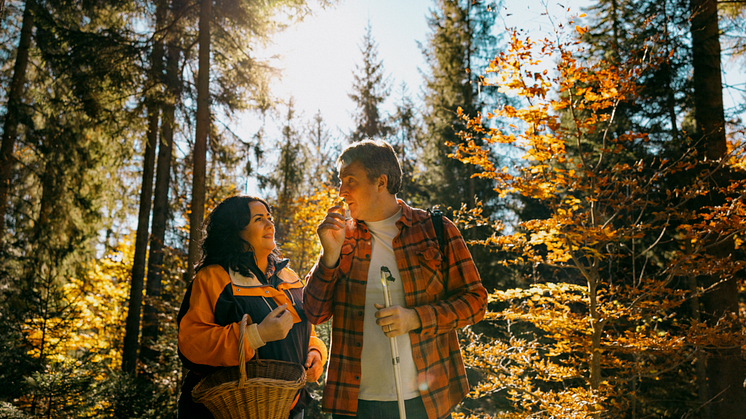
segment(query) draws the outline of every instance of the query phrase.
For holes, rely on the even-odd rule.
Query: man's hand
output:
[[[327,215],[317,229],[317,234],[320,240],[322,248],[321,261],[324,266],[328,268],[332,268],[336,267],[340,256],[341,250],[345,237],[345,221],[343,213],[343,208],[340,206],[333,206],[327,210]]]
[[[293,325],[292,315],[286,310],[287,304],[282,304],[276,308],[269,314],[264,319],[261,323],[257,325],[257,330],[260,336],[265,343],[284,339]]]
[[[312,350],[314,349],[308,351],[307,359],[305,364],[307,377],[307,382],[316,382],[320,378],[323,371],[323,366],[321,362],[321,354],[316,350]]]
[[[384,333],[387,337],[395,337],[420,328],[421,326],[421,321],[417,312],[413,309],[409,309],[398,306],[394,306],[387,308],[381,304],[374,304],[375,308],[379,310],[375,314],[377,325],[381,326]]]

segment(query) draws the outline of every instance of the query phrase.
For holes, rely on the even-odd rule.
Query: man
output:
[[[364,418],[394,419],[399,416],[389,337],[397,337],[402,386],[408,419],[447,417],[469,390],[455,329],[480,321],[484,315],[487,295],[466,245],[458,230],[449,220],[443,219],[444,255],[440,248],[431,217],[426,211],[412,208],[395,197],[401,186],[402,172],[394,151],[387,142],[366,140],[349,146],[336,161],[340,180],[339,194],[347,204],[351,219],[345,219],[340,206],[331,207],[317,231],[323,249],[319,260],[308,275],[304,295],[304,313],[313,324],[320,324],[333,317],[332,346],[321,408],[332,413],[335,419]],[[391,307],[384,309],[381,267],[388,267],[394,281],[388,282],[392,295]]]

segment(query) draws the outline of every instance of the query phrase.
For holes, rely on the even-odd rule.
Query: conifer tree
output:
[[[384,139],[392,132],[387,123],[387,119],[382,112],[382,106],[390,94],[387,77],[384,72],[383,62],[378,57],[378,47],[373,36],[371,25],[369,21],[360,47],[363,57],[363,64],[357,65],[354,73],[353,92],[348,95],[355,103],[357,111],[353,116],[355,128],[350,137],[350,142],[356,142],[365,139]]]
[[[728,161],[728,154],[721,73],[721,50],[719,36],[718,6],[716,0],[692,0],[690,4],[694,98],[695,143],[705,166],[710,171],[718,171],[719,165]],[[708,396],[712,402],[710,409],[712,418],[725,417],[746,408],[746,395],[742,382],[745,368],[741,348],[724,345],[717,345],[709,351],[706,359]],[[700,287],[711,290],[702,297],[702,307],[706,324],[713,327],[728,323],[735,336],[742,334],[738,291],[740,287],[737,276],[723,278],[719,273],[700,275]],[[711,258],[731,258],[736,248],[733,240],[727,236],[716,235],[704,241]],[[732,180],[734,174],[720,174],[707,183],[713,191],[704,202],[705,205],[715,207],[729,205],[727,195],[718,191],[719,184]]]
[[[165,86],[162,105],[162,115],[155,187],[150,247],[148,259],[148,271],[146,291],[147,298],[143,315],[143,329],[140,354],[140,358],[144,363],[157,361],[161,323],[164,306],[161,302],[162,286],[162,278],[164,274],[164,254],[167,250],[165,243],[167,223],[170,214],[169,207],[169,193],[171,180],[172,158],[176,123],[175,118],[176,108],[180,100],[182,80],[180,70],[182,62],[181,57],[183,31],[184,21],[174,20],[166,39],[167,49],[164,82]],[[175,19],[184,11],[184,1],[172,0],[170,8]]]
[[[459,144],[457,133],[465,128],[456,113],[460,107],[466,114],[476,116],[486,105],[484,91],[478,76],[495,53],[497,41],[491,30],[495,17],[495,4],[491,2],[464,0],[438,0],[428,23],[432,32],[428,35],[427,44],[421,48],[430,67],[426,74],[426,80],[423,118],[425,146],[424,160],[425,170],[422,181],[429,193],[425,198],[426,203],[456,210],[464,203],[473,204],[476,192],[491,189],[487,184],[472,178],[475,169],[447,157],[452,151],[452,144]],[[489,205],[494,205],[490,198],[485,198]]]
[[[192,199],[190,205],[187,278],[192,278],[198,252],[205,207],[205,191],[209,186],[207,176],[208,148],[221,140],[220,135],[212,124],[213,116],[218,109],[230,115],[239,110],[267,108],[271,101],[268,89],[268,79],[274,71],[272,67],[251,53],[253,47],[264,42],[274,33],[283,29],[293,21],[304,17],[308,12],[307,0],[273,0],[265,2],[254,2],[242,0],[232,0],[224,1],[204,0],[200,2],[197,90],[192,99],[197,104],[194,143],[190,158],[192,163]],[[281,24],[275,18],[277,14],[283,14],[289,18],[286,24]]]
[[[26,75],[29,59],[29,51],[31,47],[31,38],[34,25],[34,19],[32,14],[33,0],[29,0],[25,5],[23,14],[21,31],[14,64],[12,80],[7,93],[7,102],[5,108],[6,112],[3,127],[2,142],[0,146],[0,247],[4,244],[5,222],[14,159],[13,155],[17,140],[18,128],[22,114],[22,105],[24,85],[27,79]]]
[[[400,94],[395,112],[390,118],[391,135],[389,139],[396,153],[402,167],[403,176],[401,189],[397,196],[415,206],[422,205],[422,198],[423,192],[418,181],[424,168],[417,163],[422,153],[422,136],[421,119],[414,103],[408,93],[406,84],[401,84]]]
[[[288,102],[281,130],[281,138],[279,142],[277,163],[272,171],[267,175],[259,176],[259,181],[262,188],[271,188],[274,192],[275,197],[274,214],[276,233],[276,240],[283,243],[290,229],[290,219],[293,213],[293,200],[299,196],[305,185],[309,151],[303,142],[300,127],[300,123],[296,115],[293,98]]]
[[[308,125],[306,134],[308,138],[309,160],[310,166],[308,169],[308,186],[315,188],[320,188],[324,185],[328,185],[332,183],[336,175],[336,170],[334,163],[339,152],[338,148],[339,142],[334,136],[326,124],[319,109]]]
[[[136,372],[137,351],[139,342],[141,309],[143,294],[147,251],[150,233],[149,226],[150,222],[156,154],[161,106],[160,102],[163,65],[164,46],[163,35],[154,37],[151,53],[151,66],[149,76],[151,88],[147,91],[145,100],[147,109],[148,131],[143,145],[144,149],[140,198],[135,244],[135,251],[130,286],[130,294],[126,330],[123,345],[123,358],[122,367],[125,372],[132,373]],[[155,31],[161,34],[166,24],[167,3],[159,0],[156,4],[155,18]]]
[[[456,219],[462,215],[468,218],[468,211],[480,211],[485,218],[504,217],[505,202],[500,201],[487,180],[472,177],[478,170],[474,165],[462,163],[448,157],[462,141],[458,134],[467,127],[459,117],[459,110],[475,117],[484,111],[489,101],[504,102],[504,96],[496,92],[496,88],[482,83],[482,70],[496,54],[498,41],[492,30],[497,6],[494,2],[466,0],[438,0],[428,22],[431,31],[422,50],[430,67],[425,73],[425,83],[422,142],[423,153],[420,159],[422,166],[417,180],[419,195],[417,199],[423,207],[439,206],[446,216]],[[505,286],[510,276],[497,265],[497,258],[482,248],[471,248],[472,254],[486,287]],[[491,233],[481,226],[471,226],[463,233],[466,240],[475,240]],[[476,135],[472,140],[477,144],[483,144],[483,139]],[[487,151],[496,157],[496,147]],[[480,202],[476,202],[478,193]]]

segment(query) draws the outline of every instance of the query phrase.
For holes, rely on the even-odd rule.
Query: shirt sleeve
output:
[[[417,312],[421,321],[421,328],[419,333],[423,336],[429,336],[447,333],[455,329],[474,324],[480,321],[484,316],[486,310],[487,294],[473,260],[464,240],[455,225],[444,217],[443,220],[446,245],[445,251],[448,264],[446,268],[446,298],[435,303],[414,308]]]
[[[224,288],[230,281],[230,277],[220,269],[214,269],[207,267],[198,272],[193,282],[189,304],[189,308],[179,324],[178,344],[181,352],[188,360],[195,364],[224,367],[229,366],[235,366],[239,365],[238,352],[239,323],[233,323],[225,326],[221,326],[215,323],[214,309]],[[249,361],[254,355],[254,351],[248,343],[245,347],[245,359]]]
[[[303,292],[303,306],[307,319],[314,325],[322,324],[331,318],[333,313],[333,305],[334,291],[337,277],[336,273],[336,269],[331,269],[324,266],[319,258],[317,262],[309,273],[306,278],[306,283]]]

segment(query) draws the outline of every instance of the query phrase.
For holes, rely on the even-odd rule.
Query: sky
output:
[[[389,107],[400,97],[402,83],[406,83],[408,94],[415,100],[419,98],[423,79],[419,69],[427,69],[418,42],[425,44],[430,30],[426,23],[436,0],[341,0],[338,5],[326,9],[314,8],[314,15],[274,36],[274,43],[263,54],[282,57],[272,63],[282,70],[282,78],[274,83],[273,93],[285,100],[292,97],[303,120],[311,120],[319,110],[328,127],[338,136],[349,133],[353,125],[351,114],[355,105],[348,96],[352,89],[354,69],[362,62],[361,46],[368,22],[371,26],[373,37],[378,46],[378,57],[383,63],[385,74],[390,77],[391,93]],[[571,0],[560,5],[555,2],[545,7],[543,0],[505,1],[510,4],[501,8],[494,30],[515,26],[534,33],[549,33],[551,25],[544,14],[547,9],[558,22],[565,22],[570,15],[578,15],[589,0]],[[248,117],[239,131],[248,136],[256,130],[255,123]]]
[[[275,81],[272,90],[280,99],[287,100],[292,97],[301,121],[310,121],[319,111],[332,134],[341,141],[353,128],[352,113],[356,107],[348,95],[352,91],[353,73],[362,60],[361,44],[368,24],[370,23],[373,37],[378,47],[378,57],[382,62],[385,73],[390,79],[391,95],[384,110],[390,112],[401,96],[401,84],[406,83],[409,96],[418,104],[424,79],[420,70],[428,70],[418,43],[426,44],[430,31],[426,20],[434,7],[435,0],[340,0],[336,6],[321,10],[313,0],[308,1],[314,6],[314,14],[275,36],[273,44],[259,54],[279,57],[271,63],[282,72],[282,77]],[[497,32],[515,27],[529,33],[533,39],[553,37],[553,27],[583,13],[594,0],[567,0],[560,3],[552,0],[504,0],[505,5],[500,8],[494,27]],[[724,83],[746,86],[746,76],[734,62],[724,58]],[[236,129],[238,135],[249,140],[262,124],[253,116],[247,115],[241,118]],[[743,100],[741,93],[727,90],[723,96],[727,108]],[[246,193],[257,193],[255,180],[247,178]],[[577,19],[576,23],[583,25],[584,19]],[[274,128],[268,123],[267,130]]]

